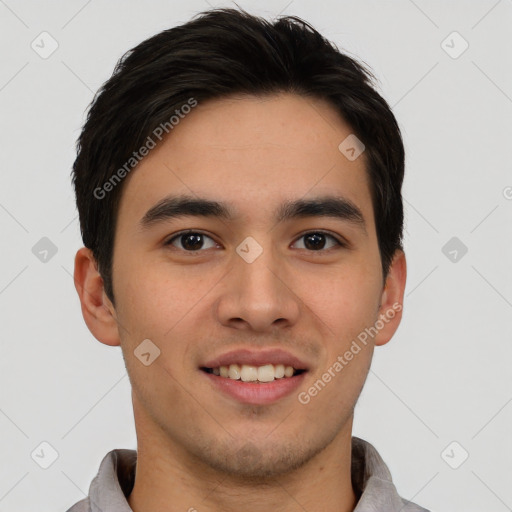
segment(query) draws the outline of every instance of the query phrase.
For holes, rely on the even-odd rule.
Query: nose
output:
[[[253,261],[247,260],[235,253],[233,257],[233,266],[223,281],[219,298],[216,302],[216,312],[219,322],[225,326],[242,330],[250,330],[260,332],[271,332],[278,328],[290,327],[296,323],[300,315],[300,299],[293,291],[293,279],[283,263],[271,248],[267,248]]]

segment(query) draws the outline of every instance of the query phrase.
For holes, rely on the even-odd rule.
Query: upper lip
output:
[[[268,364],[274,364],[272,365],[282,364],[286,366],[291,366],[295,369],[300,370],[308,370],[307,364],[296,356],[282,349],[260,350],[240,349],[228,352],[218,356],[206,362],[202,367],[209,368],[217,368],[221,366],[228,366],[232,364],[258,366],[262,366]]]

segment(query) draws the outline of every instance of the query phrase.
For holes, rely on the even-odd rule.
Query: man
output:
[[[121,346],[131,384],[138,451],[117,449],[106,455],[86,497],[69,511],[299,511],[346,512],[426,510],[399,497],[387,467],[371,444],[352,436],[353,410],[369,370],[374,347],[388,343],[400,323],[407,267],[401,243],[403,218],[401,191],[405,156],[399,128],[387,104],[372,87],[371,76],[360,64],[343,54],[304,21],[290,17],[271,23],[238,10],[218,9],[203,13],[187,24],[157,34],[126,54],[95,98],[79,140],[73,175],[84,245],[75,259],[75,281],[87,327],[102,344]]]

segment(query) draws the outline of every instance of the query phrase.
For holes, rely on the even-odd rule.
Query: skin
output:
[[[406,278],[406,263],[403,251],[397,251],[384,284],[364,155],[351,162],[337,148],[352,130],[326,102],[289,94],[262,97],[235,97],[198,104],[125,180],[118,216],[113,257],[113,284],[116,307],[107,298],[92,253],[85,247],[76,252],[75,281],[85,321],[92,334],[105,345],[121,345],[130,380],[138,445],[138,462],[135,486],[127,501],[135,512],[184,510],[213,511],[352,511],[358,501],[350,480],[352,413],[369,370],[374,347],[388,342],[400,324],[401,309],[307,405],[300,403],[295,392],[270,405],[244,405],[214,389],[198,365],[220,354],[238,348],[284,348],[307,362],[310,368],[298,392],[307,390],[350,346],[355,338],[397,304],[402,304]],[[237,214],[233,220],[189,216],[165,221],[143,231],[138,225],[145,212],[168,194],[189,194],[230,204]],[[319,197],[328,194],[350,199],[363,213],[366,230],[344,219],[314,216],[275,223],[274,210],[285,200]],[[175,233],[191,228],[207,234],[205,249],[187,252],[177,239],[173,245],[164,245]],[[325,249],[317,251],[305,247],[304,232],[324,230],[349,242],[344,248],[327,236]],[[133,351],[147,338],[160,348],[161,354],[150,366],[143,366]],[[263,253],[249,265],[234,249],[249,235],[263,248]]]

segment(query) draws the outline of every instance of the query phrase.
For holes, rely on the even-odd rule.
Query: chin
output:
[[[309,443],[303,439],[292,441],[269,443],[264,440],[258,444],[248,441],[237,443],[232,439],[224,443],[214,442],[207,446],[203,446],[199,454],[194,454],[200,459],[202,463],[208,466],[216,472],[222,473],[231,478],[248,482],[263,484],[270,480],[297,470],[306,464],[326,447],[327,443],[316,438],[316,443]]]

